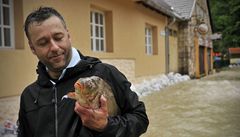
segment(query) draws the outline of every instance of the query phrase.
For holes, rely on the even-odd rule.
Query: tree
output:
[[[222,40],[218,41],[216,41],[213,43],[215,52],[220,52],[224,54],[227,52],[229,47],[240,47],[240,0],[230,0],[226,1],[222,0],[209,0],[210,4],[210,8],[212,17],[213,29],[214,32],[218,32],[222,33]]]

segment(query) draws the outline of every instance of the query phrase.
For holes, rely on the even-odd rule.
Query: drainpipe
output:
[[[166,74],[168,74],[170,70],[170,56],[169,41],[169,27],[171,26],[176,22],[176,18],[173,16],[170,18],[173,19],[169,22],[168,20],[168,23],[166,27],[165,28],[165,54],[166,52],[165,56],[166,68]]]

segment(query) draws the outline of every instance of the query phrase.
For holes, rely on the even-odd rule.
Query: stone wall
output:
[[[181,28],[179,31],[178,40],[179,46],[178,44],[179,59],[178,57],[179,63],[179,72],[182,74],[187,74],[192,77],[194,77],[196,71],[195,64],[195,55],[194,38],[194,30],[196,26],[196,20],[194,17],[188,22],[184,22],[180,23],[179,29],[180,28]]]
[[[102,62],[114,65],[114,66],[122,72],[132,84],[137,84],[143,81],[143,80],[147,80],[151,79],[155,77],[157,77],[157,75],[152,75],[136,77],[135,72],[135,60],[131,59],[101,59]],[[161,75],[160,73],[159,75]]]
[[[210,30],[211,28],[209,19],[206,17],[205,16],[204,20],[199,19],[199,13],[196,13],[196,8],[193,12],[192,16],[189,20],[185,21],[179,23],[179,27],[178,44],[179,42],[178,49],[179,58],[178,56],[179,70],[179,72],[182,74],[187,74],[191,77],[195,77],[196,73],[196,50],[194,45],[194,41],[195,31],[196,27],[204,21],[204,22],[208,24]],[[206,2],[205,0],[199,0],[198,3],[204,10],[207,14],[205,15],[208,16]],[[200,34],[198,34],[197,37],[199,38],[204,37]],[[199,46],[207,46],[207,44],[200,44],[199,42]],[[202,39],[205,40],[205,38]]]
[[[126,76],[129,81],[134,82],[135,80],[135,60],[131,59],[101,59],[102,62],[110,64],[114,66],[118,69]]]
[[[179,68],[179,72],[182,74],[188,74],[189,70],[188,69],[188,60],[189,58],[187,50],[188,51],[187,47],[188,49],[188,41],[186,40],[188,36],[188,26],[187,22],[182,22],[180,23],[179,24],[179,28],[182,28],[180,29],[179,29],[178,42],[179,46],[178,44],[178,53],[179,57],[178,58]]]

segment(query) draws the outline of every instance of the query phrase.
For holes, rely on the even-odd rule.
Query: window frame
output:
[[[0,0],[0,28],[1,33],[0,38],[1,36],[0,41],[0,49],[13,49],[15,48],[14,33],[15,33],[14,30],[14,0],[8,0],[9,4],[8,5],[4,4],[3,5],[3,0]],[[3,7],[7,7],[9,10],[9,25],[2,24],[4,23]],[[5,42],[5,37],[6,37],[4,33],[4,29],[6,29],[6,28],[10,30],[10,40],[9,38],[10,45],[6,45]]]
[[[145,53],[148,55],[153,55],[153,27],[148,25],[146,26],[145,27]]]
[[[91,50],[94,52],[106,52],[106,30],[105,13],[102,11],[94,9],[93,8],[90,12],[90,25],[91,33],[90,31],[91,41]],[[101,21],[100,14],[102,16],[102,20]],[[99,45],[97,45],[97,41],[99,41]],[[96,21],[96,17],[98,20],[99,21]],[[96,15],[100,15],[97,17],[96,16]],[[98,33],[97,32],[96,30],[98,30]],[[96,35],[98,34],[98,36]]]

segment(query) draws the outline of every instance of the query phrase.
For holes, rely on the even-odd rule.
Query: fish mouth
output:
[[[82,92],[84,89],[84,84],[79,83],[81,82],[76,82],[74,85],[75,89],[80,89],[78,90]]]
[[[87,86],[86,88],[84,84],[79,82],[78,80],[74,85],[75,89],[77,89],[77,91],[79,91],[82,97],[83,96],[87,98],[87,99],[94,100],[96,98],[97,94],[98,93],[91,92]]]

